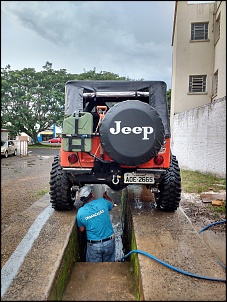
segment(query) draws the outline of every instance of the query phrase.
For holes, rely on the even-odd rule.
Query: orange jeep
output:
[[[65,117],[63,122],[62,141],[59,155],[55,156],[50,175],[50,201],[54,209],[59,211],[70,210],[75,202],[75,191],[86,184],[105,184],[115,191],[120,190],[131,184],[144,185],[154,193],[156,208],[165,211],[175,211],[179,206],[181,195],[181,184],[180,171],[176,157],[170,153],[170,125],[166,94],[166,83],[159,81],[85,81],[67,81],[65,88]]]

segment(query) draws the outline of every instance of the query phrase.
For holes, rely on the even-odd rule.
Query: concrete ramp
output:
[[[138,199],[138,193],[133,188],[128,190],[127,199],[130,204],[130,209],[132,217],[132,241],[136,249],[147,253],[172,266],[195,275],[221,279],[226,279],[226,274],[225,270],[217,261],[214,255],[204,242],[180,207],[175,213],[166,213],[155,210],[147,200],[149,192],[140,192]],[[137,253],[138,260],[134,259],[135,266],[138,266],[140,285],[140,300],[151,301],[226,301],[226,283],[214,281],[205,280],[188,276],[177,272],[161,264],[149,257]]]

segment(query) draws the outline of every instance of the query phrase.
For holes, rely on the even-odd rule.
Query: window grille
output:
[[[192,23],[191,26],[191,40],[207,40],[208,38],[208,23]]]
[[[206,92],[206,75],[192,75],[190,76],[189,77],[189,92],[194,93],[202,92]]]

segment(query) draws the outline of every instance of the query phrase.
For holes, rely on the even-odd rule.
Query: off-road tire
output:
[[[181,199],[181,183],[180,170],[176,156],[172,155],[171,156],[170,166],[167,170],[162,181],[159,185],[159,191],[160,191],[157,196],[156,203],[158,209],[163,211],[170,212],[176,211],[178,207]]]
[[[74,202],[71,197],[71,190],[72,184],[69,180],[67,176],[63,171],[60,165],[59,156],[60,155],[58,155],[54,157],[54,161],[52,164],[52,169],[50,173],[50,193],[49,191],[50,197],[50,201],[52,204],[52,208],[59,211],[64,211],[71,210],[73,206]]]
[[[156,156],[163,143],[165,134],[164,127],[162,120],[155,109],[148,104],[137,100],[129,100],[118,103],[109,109],[105,115],[100,126],[100,140],[103,148],[109,157],[113,159],[116,163],[129,166],[137,166],[147,162]],[[142,129],[145,127],[153,131],[147,135],[149,137],[143,137],[144,133],[142,132],[136,134],[128,129]],[[120,130],[118,134],[112,132],[116,126],[116,120],[120,125]],[[129,130],[125,133],[121,132],[122,127]],[[136,127],[139,125],[140,123],[140,127]]]

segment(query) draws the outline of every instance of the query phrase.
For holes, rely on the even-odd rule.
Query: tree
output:
[[[34,68],[25,68],[22,70],[11,70],[11,66],[7,65],[5,68],[1,68],[2,83],[1,90],[1,97],[2,101],[1,110],[1,127],[9,130],[11,136],[14,137],[24,131],[28,135],[33,138],[35,143],[37,142],[37,137],[38,133],[49,128],[54,124],[61,127],[64,117],[65,89],[65,83],[70,80],[131,80],[129,79],[110,72],[104,71],[97,73],[95,68],[89,71],[85,71],[81,74],[68,74],[64,68],[57,71],[52,69],[52,63],[47,61],[41,72],[36,72]]]
[[[80,80],[130,80],[127,76],[127,78],[123,76],[121,77],[117,74],[105,71],[101,71],[100,73],[96,73],[96,69],[94,66],[94,69],[89,71],[85,71],[84,69],[84,72],[78,75],[77,79]]]
[[[170,114],[171,104],[171,90],[170,88],[167,92],[167,103],[169,112]]]
[[[1,127],[7,128],[10,132],[11,136],[15,136],[23,132],[27,133],[30,136],[37,142],[37,136],[39,132],[48,129],[54,124],[61,125],[64,115],[64,87],[66,81],[73,77],[66,74],[66,70],[54,71],[51,63],[47,62],[45,66],[43,66],[44,70],[40,72],[36,72],[34,68],[26,68],[20,71],[18,70],[12,71],[9,65],[1,69],[2,80],[1,95],[2,102],[1,105]]]

